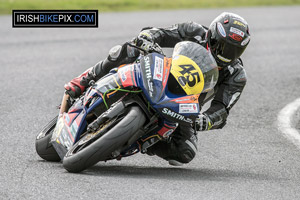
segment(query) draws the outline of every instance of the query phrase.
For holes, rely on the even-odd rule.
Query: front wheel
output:
[[[87,134],[83,137],[75,144],[71,147],[65,156],[63,160],[63,165],[66,170],[70,172],[76,173],[81,171],[95,164],[100,161],[104,161],[111,158],[112,152],[121,149],[136,132],[145,124],[146,118],[140,107],[135,106],[128,108],[127,114],[121,115],[114,119],[107,122],[99,130],[94,133]]]
[[[52,145],[50,141],[54,130],[56,125],[57,119],[58,116],[57,116],[51,120],[42,130],[37,136],[35,141],[36,151],[40,157],[44,159],[45,160],[50,161],[57,162],[61,160],[59,156]]]

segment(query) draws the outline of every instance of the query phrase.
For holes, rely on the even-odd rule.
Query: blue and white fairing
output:
[[[197,116],[200,110],[198,100],[199,94],[186,96],[187,95],[180,95],[172,94],[167,88],[173,86],[168,85],[168,81],[170,73],[171,65],[171,59],[156,53],[152,53],[144,57],[140,61],[140,65],[136,66],[140,68],[136,74],[137,86],[143,90],[143,92],[153,108],[164,118],[168,119],[170,121],[174,121],[179,123],[192,124]]]

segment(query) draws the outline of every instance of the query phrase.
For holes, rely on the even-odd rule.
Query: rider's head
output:
[[[240,57],[246,48],[250,40],[249,28],[247,22],[243,18],[238,15],[231,13],[225,12],[214,19],[209,28],[207,33],[207,37],[208,45],[210,49],[212,54],[220,67],[226,66],[230,64]]]

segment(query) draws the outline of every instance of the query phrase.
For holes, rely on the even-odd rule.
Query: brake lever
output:
[[[132,47],[133,47],[141,51],[145,54],[151,53],[154,52],[161,54],[165,56],[165,54],[163,52],[161,47],[156,43],[154,44],[152,48],[148,51],[144,50],[144,49],[133,44],[129,42],[126,42],[126,44],[127,44]]]
[[[140,47],[137,46],[131,43],[127,42],[124,44],[126,44],[141,51],[145,53],[149,53],[148,52]]]
[[[150,52],[155,52],[161,54],[165,56],[165,55],[161,47],[156,43],[155,42],[154,47],[148,52],[152,51]]]

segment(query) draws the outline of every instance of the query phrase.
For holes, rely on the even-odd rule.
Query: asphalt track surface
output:
[[[298,98],[300,94],[300,69],[299,65],[300,45],[300,7],[212,9],[172,11],[121,13],[100,13],[100,29],[11,29],[11,16],[0,16],[0,73],[1,77],[0,126],[1,133],[0,148],[0,199],[290,199],[300,199],[300,150],[282,135],[277,126],[277,115],[284,106]],[[64,90],[63,85],[75,76],[105,57],[110,47],[130,39],[136,35],[143,26],[165,27],[178,22],[193,21],[208,25],[212,19],[223,11],[233,11],[245,17],[250,25],[252,40],[243,57],[248,76],[248,83],[240,100],[232,110],[226,127],[221,130],[199,133],[199,152],[195,159],[189,164],[182,167],[172,167],[159,158],[139,155],[118,161],[100,163],[80,174],[67,173],[60,163],[45,162],[36,155],[34,143],[36,134],[57,112],[56,107],[60,102]]]

